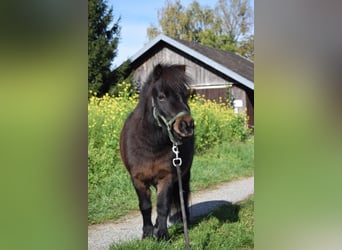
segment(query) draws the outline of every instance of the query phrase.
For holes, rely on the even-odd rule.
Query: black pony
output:
[[[184,65],[164,65],[158,64],[148,78],[141,90],[139,103],[127,119],[122,130],[120,140],[120,151],[122,160],[128,171],[139,199],[139,206],[143,219],[143,238],[150,236],[155,236],[159,239],[169,239],[167,227],[167,220],[172,203],[179,210],[180,199],[176,169],[172,163],[175,156],[172,150],[172,145],[178,145],[180,151],[179,156],[182,160],[181,170],[182,174],[183,196],[186,209],[187,218],[189,218],[188,200],[190,191],[189,183],[190,179],[190,172],[194,151],[194,124],[187,101],[189,94],[188,86],[189,80],[184,71]],[[152,207],[150,186],[155,186],[157,193],[157,218],[154,226],[152,223],[151,218]]]

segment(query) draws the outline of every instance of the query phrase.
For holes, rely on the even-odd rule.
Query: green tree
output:
[[[163,33],[171,37],[185,40],[194,41],[198,42],[199,37],[201,32],[208,30],[215,30],[216,20],[215,21],[213,10],[207,7],[203,7],[196,1],[192,2],[188,8],[186,8],[177,0],[174,2],[167,0],[164,7],[158,11],[158,20],[161,30],[158,29],[155,25],[151,24],[147,31],[147,36],[151,39],[160,34]]]
[[[250,0],[218,0],[218,4],[216,5],[215,12],[216,16],[222,21],[222,32],[229,35],[235,42],[241,41],[241,39],[245,39],[250,32],[253,24],[253,12],[250,4]]]
[[[239,46],[239,54],[240,54],[245,57],[253,61],[254,61],[254,35],[250,35],[248,38],[242,41],[241,42]]]
[[[111,67],[111,63],[117,54],[117,50],[120,34],[120,25],[119,27],[120,18],[114,21],[113,14],[113,7],[109,8],[104,0],[88,0],[88,89],[98,93],[100,95],[106,93],[109,89],[113,77],[113,73],[110,68]]]
[[[158,18],[159,28],[152,24],[147,30],[147,36],[151,39],[161,33],[165,34],[171,37],[196,42],[208,46],[224,50],[236,52],[242,54],[243,56],[251,54],[247,50],[252,46],[247,46],[249,41],[255,41],[247,39],[252,32],[251,28],[253,24],[253,14],[249,0],[219,0],[214,9],[206,6],[201,6],[196,0],[191,3],[188,7],[184,7],[179,0],[166,0],[164,7],[158,11]],[[241,45],[245,46],[243,50],[239,49]],[[254,54],[254,46],[253,51]]]

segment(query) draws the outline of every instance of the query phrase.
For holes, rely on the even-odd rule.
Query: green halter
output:
[[[164,116],[160,114],[156,106],[153,98],[152,99],[153,116],[155,120],[156,120],[159,127],[163,127],[160,121],[160,118],[165,125],[167,129],[169,138],[173,145],[179,145],[182,143],[178,141],[177,141],[172,133],[172,125],[176,120],[178,118],[185,115],[190,115],[190,112],[186,111],[184,111],[180,112],[168,121],[167,120]]]

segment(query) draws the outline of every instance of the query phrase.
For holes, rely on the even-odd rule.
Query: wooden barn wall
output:
[[[239,108],[238,107],[238,112],[240,112],[245,111],[246,107],[247,100],[246,99],[246,94],[245,90],[244,90],[240,88],[235,85],[233,85],[232,90],[233,98],[236,100],[242,100],[243,103],[243,107]]]
[[[135,72],[133,77],[134,83],[139,85],[143,84],[146,80],[149,74],[158,63],[182,64],[186,65],[186,72],[192,79],[194,85],[199,84],[207,83],[224,84],[228,81],[208,70],[203,67],[197,63],[181,55],[166,47],[165,47],[160,50],[150,57],[135,69]]]
[[[193,92],[197,94],[202,96],[203,95],[208,99],[218,101],[216,102],[220,101],[220,99],[224,102],[226,102],[227,98],[227,88],[213,88],[211,89],[194,89]]]
[[[254,92],[250,90],[246,92],[246,102],[247,114],[249,118],[249,122],[248,120],[249,127],[253,129],[254,131]]]

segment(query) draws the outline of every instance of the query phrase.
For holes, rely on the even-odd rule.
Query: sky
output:
[[[165,1],[161,0],[107,0],[107,5],[113,7],[113,12],[114,20],[121,16],[120,24],[121,28],[120,41],[118,47],[118,53],[112,64],[112,68],[116,68],[118,66],[124,61],[138,52],[148,41],[146,29],[152,24],[158,27],[157,12],[165,5]],[[218,1],[212,0],[197,0],[201,6],[208,6],[212,8],[215,6]],[[180,0],[181,4],[186,7],[194,0]]]

